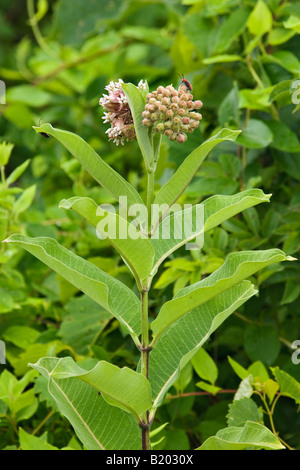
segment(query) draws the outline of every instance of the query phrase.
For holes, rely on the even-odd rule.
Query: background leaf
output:
[[[211,437],[200,446],[198,450],[242,450],[250,448],[257,449],[277,450],[285,448],[284,447],[275,435],[266,427],[254,422],[248,421],[244,427],[237,427],[233,426],[219,431],[215,437]]]

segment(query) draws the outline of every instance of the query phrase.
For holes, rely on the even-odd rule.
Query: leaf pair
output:
[[[97,206],[96,202],[86,197],[75,197],[61,201],[60,207],[66,209],[73,209],[91,223],[103,236],[107,236],[109,242],[119,253],[132,272],[140,288],[150,283],[162,262],[172,253],[185,244],[207,231],[222,223],[229,218],[243,210],[263,202],[269,201],[270,196],[264,194],[260,189],[251,189],[232,196],[214,196],[207,199],[204,203],[183,209],[166,216],[159,224],[150,241],[131,223],[116,213],[106,211]],[[122,224],[126,236],[120,236],[119,229]],[[104,217],[104,223],[99,222]]]

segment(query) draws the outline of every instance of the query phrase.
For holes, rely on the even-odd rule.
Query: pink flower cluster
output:
[[[147,101],[142,115],[143,119],[142,123],[153,132],[157,132],[165,135],[172,141],[183,143],[187,140],[187,134],[191,133],[198,128],[202,115],[196,111],[202,107],[203,103],[199,100],[194,101],[189,88],[183,80],[178,90],[171,85],[166,87],[160,86],[154,91],[146,96]],[[124,81],[120,78],[117,83],[112,81],[104,88],[109,92],[100,98],[99,103],[104,108],[104,123],[110,123],[111,127],[106,132],[109,138],[117,145],[136,139],[136,134],[132,114],[125,94],[122,87]],[[139,90],[148,91],[147,83],[141,80],[138,85]]]
[[[136,135],[134,127],[133,120],[128,102],[122,87],[124,81],[120,78],[117,83],[112,81],[104,88],[109,92],[100,98],[99,103],[105,110],[103,118],[105,123],[110,123],[111,127],[105,132],[108,134],[109,140],[113,140],[116,145],[122,144],[123,145],[125,141],[130,141],[135,139]],[[147,84],[141,80],[138,85],[138,88],[147,90]]]

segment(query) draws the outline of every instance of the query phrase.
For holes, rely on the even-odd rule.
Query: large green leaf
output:
[[[91,298],[101,305],[120,321],[120,324],[132,335],[139,335],[141,330],[140,319],[140,302],[136,295],[126,286],[121,282],[115,279],[91,263],[74,254],[70,251],[62,246],[55,240],[44,237],[32,238],[21,235],[13,235],[5,241],[13,243],[25,249],[43,262]]]
[[[239,284],[218,295],[197,308],[191,311],[170,326],[159,339],[154,349],[150,352],[149,369],[149,379],[152,389],[154,403],[154,407],[159,406],[162,402],[167,391],[176,380],[181,370],[207,340],[214,331],[240,306],[250,298],[257,293],[252,284],[248,281],[244,281]]]
[[[190,286],[184,288],[177,292],[173,299],[165,303],[161,309],[157,317],[152,323],[152,330],[154,334],[154,339],[157,339],[169,325],[188,312],[214,297],[218,294],[246,279],[256,272],[272,264],[287,260],[293,260],[293,258],[285,255],[281,250],[275,249],[270,250],[254,251],[246,251],[238,253],[232,253],[228,255],[223,265],[211,275],[204,279]]]
[[[208,438],[197,450],[244,450],[249,448],[254,449],[279,450],[284,448],[284,447],[276,436],[266,427],[258,423],[250,421],[247,421],[243,427],[232,426],[218,431],[216,435]]]
[[[136,135],[139,145],[141,151],[143,156],[146,168],[150,168],[153,160],[153,148],[150,141],[148,133],[148,129],[142,123],[143,118],[142,115],[143,111],[145,110],[146,100],[142,92],[134,85],[130,83],[127,83],[122,85],[125,94],[130,107],[131,112],[134,122],[134,126]]]
[[[235,141],[240,133],[241,132],[228,129],[223,129],[217,133],[217,134],[210,138],[192,152],[183,162],[172,177],[170,179],[159,191],[155,199],[155,204],[166,204],[170,207],[174,204],[186,188],[198,170],[200,166],[210,151],[218,144],[225,141]]]
[[[37,133],[45,133],[56,138],[81,164],[91,175],[93,178],[118,200],[120,196],[126,196],[128,205],[135,204],[142,204],[143,202],[141,198],[135,189],[120,175],[105,162],[102,159],[93,149],[90,145],[85,142],[81,137],[71,132],[53,128],[48,122],[39,127],[33,127]]]
[[[216,195],[206,199],[203,203],[204,207],[205,227],[204,225],[205,232],[213,228],[242,211],[248,208],[264,202],[269,202],[271,195],[265,195],[261,189],[250,189],[231,196],[223,195]]]
[[[201,204],[168,215],[162,220],[157,229],[157,238],[152,235],[151,243],[155,251],[154,264],[151,275],[154,275],[162,261],[178,248],[194,238],[215,227],[240,212],[248,208],[264,202],[268,202],[271,195],[265,195],[261,189],[250,189],[232,196],[216,195],[207,199]],[[193,228],[186,234],[183,227],[183,231],[178,230],[182,226],[182,222]],[[166,232],[170,226],[169,232],[170,236],[165,238],[163,236],[165,228]],[[175,236],[176,230],[180,235]],[[199,217],[203,215],[203,222]]]
[[[112,212],[108,212],[102,209],[91,199],[87,197],[74,197],[60,202],[60,207],[66,209],[73,209],[82,216],[86,218],[101,234],[107,236],[107,238],[112,245],[120,254],[133,273],[139,285],[142,285],[142,281],[149,276],[153,263],[154,251],[148,239],[136,228],[126,220],[121,217],[117,214]],[[114,235],[105,229],[110,226],[116,229]],[[98,222],[105,216],[104,225]],[[121,238],[121,229],[124,233],[124,238]]]
[[[142,375],[126,367],[120,368],[106,361],[101,361],[96,364],[93,369],[88,371],[82,368],[70,357],[65,357],[60,360],[51,372],[51,378],[56,379],[63,379],[75,377],[89,384],[102,394],[103,398],[110,404],[133,414],[137,420],[152,406],[150,385],[147,379]],[[33,367],[38,370],[43,367],[44,362],[48,363],[48,358],[42,358]]]
[[[55,400],[61,413],[69,420],[79,438],[88,450],[140,450],[141,446],[141,434],[140,429],[134,417],[129,413],[117,407],[107,403],[94,387],[76,377],[63,378],[53,377],[52,373],[63,359],[57,358],[43,358],[36,364],[31,366],[37,370],[48,380],[48,389],[50,393]]]

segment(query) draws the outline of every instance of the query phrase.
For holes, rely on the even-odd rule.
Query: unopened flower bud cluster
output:
[[[172,141],[176,141],[183,144],[187,139],[187,134],[191,133],[198,128],[202,115],[194,111],[201,108],[203,104],[200,100],[193,102],[193,96],[185,83],[182,83],[177,91],[172,85],[166,87],[160,86],[155,91],[147,94],[147,102],[143,115],[143,125],[148,127],[152,126],[152,131],[164,134]]]

